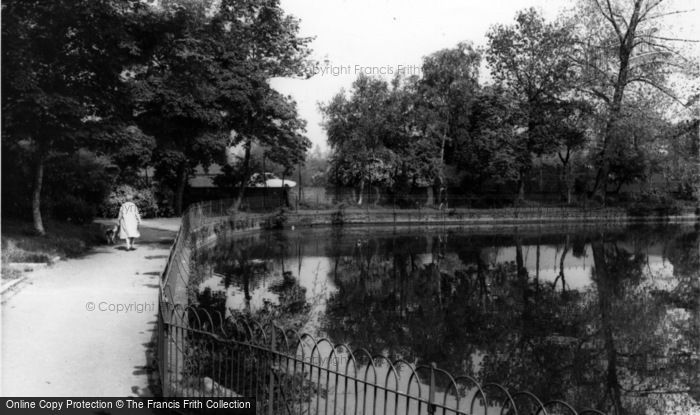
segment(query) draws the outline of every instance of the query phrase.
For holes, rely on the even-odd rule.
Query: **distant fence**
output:
[[[340,204],[370,207],[384,206],[399,209],[410,209],[439,206],[469,208],[498,208],[514,206],[516,197],[515,193],[490,193],[478,195],[465,195],[456,190],[448,189],[441,193],[430,188],[418,188],[403,192],[393,192],[382,187],[368,186],[361,190],[350,187],[296,186],[292,188],[247,188],[240,209],[254,211],[267,210],[283,207],[298,209],[328,209]],[[232,198],[236,191],[216,188],[199,189],[194,187],[188,191],[188,200],[192,202],[216,200],[222,198]],[[528,194],[529,203],[552,205],[563,205],[559,194]],[[584,199],[580,205],[586,204]]]
[[[413,208],[438,206],[449,207],[496,208],[513,206],[516,197],[516,193],[490,193],[478,195],[465,195],[462,191],[455,189],[445,189],[441,192],[430,187],[416,188],[404,191],[390,191],[383,187],[373,186],[366,186],[362,191],[352,187],[309,187],[293,188],[290,194],[291,203],[302,208],[314,208],[323,209],[341,203],[351,205],[374,206],[392,206],[396,208]],[[562,203],[558,194],[533,194],[527,196],[537,203],[556,204]]]
[[[159,376],[163,395],[185,397],[225,397],[246,396],[256,398],[258,414],[598,414],[603,412],[591,409],[577,411],[565,402],[557,400],[543,402],[531,393],[524,391],[514,392],[496,383],[480,383],[470,376],[455,376],[432,365],[415,365],[402,360],[391,361],[385,357],[324,339],[316,339],[308,334],[291,332],[274,325],[236,319],[191,305],[188,297],[191,261],[197,248],[213,242],[220,233],[256,230],[274,226],[279,219],[276,215],[250,214],[231,211],[232,199],[191,204],[185,213],[161,280],[159,312],[157,322],[157,351]],[[454,221],[463,221],[471,217],[481,217],[488,212],[435,210],[385,211],[348,210],[341,214],[349,221],[390,222],[400,216],[414,221],[447,220],[459,214]],[[324,212],[296,212],[295,223],[335,223],[341,210]],[[517,216],[528,215],[533,218],[554,213],[539,209],[517,210]],[[504,211],[503,216],[516,215],[516,211]]]
[[[434,210],[455,211],[469,210],[474,212],[507,209],[525,213],[534,211],[543,216],[554,210],[586,211],[592,213],[604,211],[625,213],[628,207],[641,207],[643,203],[631,201],[629,195],[610,196],[608,206],[604,206],[581,195],[574,197],[570,204],[562,200],[560,193],[549,193],[527,194],[525,200],[518,201],[515,193],[504,193],[464,194],[458,189],[446,189],[442,192],[429,188],[418,188],[403,192],[396,192],[380,187],[367,186],[360,194],[359,189],[348,187],[297,187],[291,188],[247,188],[239,210],[246,212],[269,212],[283,208],[302,211],[317,210],[323,211],[334,210],[340,207],[373,211],[384,209],[399,210]],[[694,214],[698,207],[697,203],[678,201],[672,201],[672,205],[663,205],[655,206],[653,201],[644,209],[647,213],[663,215],[665,211],[677,211],[684,215]],[[230,200],[233,195],[221,189],[209,192],[194,192],[187,197],[190,202],[199,203],[203,202],[218,203],[220,199]]]

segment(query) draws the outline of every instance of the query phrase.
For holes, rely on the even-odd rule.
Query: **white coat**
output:
[[[138,227],[141,222],[141,218],[136,205],[132,202],[125,202],[120,208],[118,221],[120,229],[119,230],[119,238],[123,239],[140,237]]]

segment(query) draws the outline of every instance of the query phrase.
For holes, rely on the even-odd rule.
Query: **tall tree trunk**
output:
[[[518,182],[518,192],[517,201],[520,205],[525,199],[525,177],[526,173],[525,172],[521,170],[520,175]]]
[[[32,211],[34,231],[39,235],[45,235],[45,231],[41,213],[41,197],[43,182],[45,160],[46,156],[42,147],[37,151],[37,155],[34,168],[34,179],[32,187]]]
[[[445,155],[446,137],[446,133],[443,133],[443,136],[441,141],[440,160],[440,178],[439,176],[441,186],[444,185],[445,179]]]
[[[571,151],[568,147],[564,158],[559,152],[558,155],[562,164],[562,171],[561,180],[564,187],[564,199],[567,205],[570,205],[572,200],[572,188],[573,184],[571,178],[571,165],[570,161]]]
[[[250,173],[250,160],[251,152],[252,140],[247,137],[244,146],[244,152],[243,169],[236,199],[233,206],[233,210],[239,210],[243,199],[246,186],[249,179]]]
[[[175,209],[176,215],[181,215],[183,212],[184,194],[188,179],[187,163],[185,160],[178,168],[178,180],[175,197]]]
[[[303,196],[302,189],[303,188],[302,177],[301,165],[299,162],[298,167],[298,196],[296,206],[297,211],[299,209],[299,205],[301,204],[303,200]]]
[[[615,127],[620,117],[624,92],[626,86],[629,78],[629,64],[630,58],[636,44],[636,29],[640,19],[640,10],[642,1],[635,1],[633,13],[623,37],[621,32],[617,35],[620,37],[620,45],[618,51],[618,56],[620,60],[620,65],[617,78],[615,82],[613,97],[610,103],[610,113],[606,125],[603,141],[603,147],[601,153],[601,164],[598,170],[595,184],[592,195],[594,199],[605,203],[607,192],[608,178],[610,171],[610,158],[612,157],[609,153],[612,147],[611,143],[615,138]]]

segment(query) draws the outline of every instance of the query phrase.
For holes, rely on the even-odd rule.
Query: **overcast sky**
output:
[[[485,44],[485,34],[491,25],[498,23],[511,23],[517,10],[533,6],[549,18],[554,18],[564,8],[571,7],[573,3],[568,0],[438,0],[280,0],[285,11],[301,19],[301,36],[314,36],[312,58],[322,63],[316,76],[306,80],[286,79],[274,79],[271,85],[281,92],[292,96],[297,102],[300,116],[307,121],[307,135],[316,146],[327,149],[326,134],[320,125],[322,118],[318,110],[318,103],[327,101],[343,87],[348,89],[360,71],[377,74],[385,73],[389,77],[401,69],[410,73],[420,68],[422,57],[441,49],[453,47],[461,41],[472,41],[476,46]],[[683,22],[693,22],[700,19],[697,11],[683,17]],[[696,0],[676,0],[692,7]]]

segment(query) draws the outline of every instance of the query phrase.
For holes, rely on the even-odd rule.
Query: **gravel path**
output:
[[[48,268],[30,273],[26,282],[2,304],[2,380],[0,396],[152,396],[151,385],[155,374],[153,359],[159,278],[165,266],[177,225],[177,221],[169,220],[164,223],[145,220],[141,229],[142,237],[137,242],[137,251],[125,251],[121,245],[99,247],[83,258],[62,261]]]

